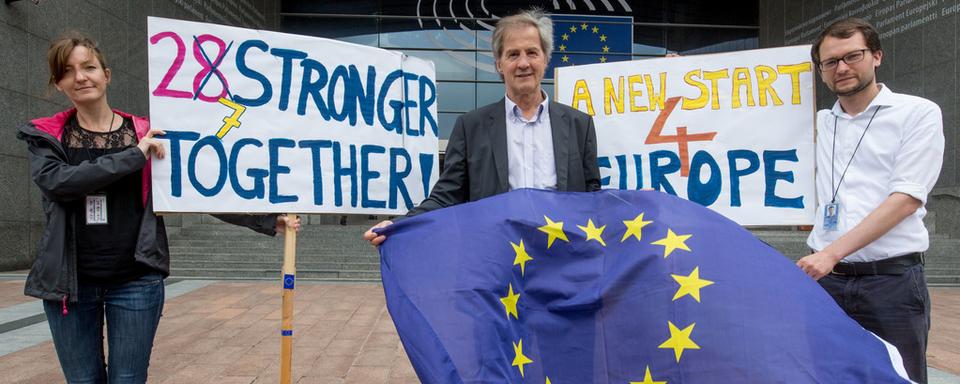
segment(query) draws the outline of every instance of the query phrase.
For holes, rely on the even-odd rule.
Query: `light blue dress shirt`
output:
[[[505,97],[506,129],[508,164],[508,182],[511,190],[522,188],[553,189],[557,188],[556,166],[554,156],[553,139],[548,106],[549,100],[546,94],[542,92],[545,100],[539,105],[536,114],[529,120],[524,118],[521,109],[509,97]]]

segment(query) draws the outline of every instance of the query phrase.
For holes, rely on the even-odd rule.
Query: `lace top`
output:
[[[142,191],[142,171],[138,171],[120,177],[113,182],[95,191],[90,191],[87,196],[106,196],[107,224],[88,224],[86,213],[87,197],[81,198],[72,203],[75,219],[78,278],[81,283],[93,285],[110,285],[134,280],[150,272],[149,267],[136,262],[134,257],[141,219],[144,211],[141,197]],[[62,140],[69,164],[80,167],[84,162],[97,163],[102,157],[113,156],[136,145],[138,141],[132,120],[124,119],[118,129],[108,132],[96,132],[81,128],[75,115],[66,125]]]

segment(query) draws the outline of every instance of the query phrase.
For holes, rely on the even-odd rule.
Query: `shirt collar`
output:
[[[541,119],[544,110],[546,110],[548,105],[549,99],[547,94],[541,89],[541,95],[543,96],[543,100],[538,107],[537,113],[535,115],[531,120],[527,120],[523,117],[522,112],[517,104],[512,101],[509,96],[505,95],[505,110],[507,117],[513,119],[514,121],[526,123],[539,123]]]
[[[874,107],[890,106],[894,106],[894,94],[884,83],[878,83],[880,90],[864,111],[867,111]],[[832,107],[831,112],[834,116],[849,118],[851,117],[845,112],[844,112],[838,100],[837,100]]]

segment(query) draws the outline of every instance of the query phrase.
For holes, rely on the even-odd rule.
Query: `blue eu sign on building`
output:
[[[633,38],[632,17],[611,16],[563,15],[551,15],[554,25],[554,51],[545,78],[553,78],[553,69],[557,67],[600,63],[631,60]]]

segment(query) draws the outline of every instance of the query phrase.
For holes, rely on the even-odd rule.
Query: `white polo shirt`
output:
[[[941,110],[935,103],[919,97],[891,92],[887,86],[880,84],[880,92],[863,112],[853,117],[842,110],[838,100],[830,110],[822,110],[817,113],[816,182],[818,204],[814,228],[806,241],[813,250],[821,250],[857,225],[892,193],[899,192],[913,197],[925,204],[929,193],[936,183],[943,162],[944,140]],[[927,211],[922,207],[875,241],[843,259],[850,262],[874,261],[927,250],[929,243],[928,233],[922,221]],[[837,231],[825,231],[823,224],[825,205],[831,202],[835,190],[840,209]],[[861,137],[862,142],[854,154]],[[849,169],[843,175],[849,161]]]

